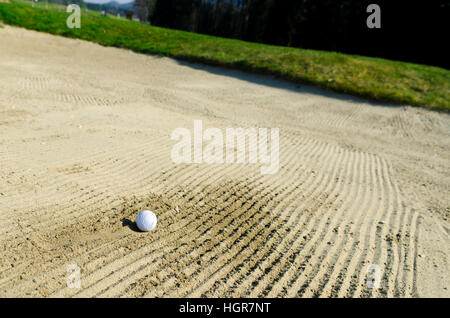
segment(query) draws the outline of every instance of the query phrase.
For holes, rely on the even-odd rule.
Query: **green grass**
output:
[[[53,34],[91,41],[107,46],[127,48],[138,52],[164,55],[180,59],[274,75],[294,82],[311,84],[334,91],[380,101],[421,106],[436,110],[450,111],[450,71],[441,68],[389,60],[313,50],[307,50],[253,43],[155,27],[109,16],[104,18],[97,12],[82,10],[81,29],[69,29],[66,25],[68,13],[54,5],[50,5],[48,11],[43,3],[33,8],[30,3],[14,1],[13,3],[0,3],[0,21],[8,24]]]

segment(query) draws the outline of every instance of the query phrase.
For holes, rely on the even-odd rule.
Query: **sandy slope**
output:
[[[0,213],[0,296],[273,296],[277,297],[322,296],[382,297],[387,296],[450,296],[450,228],[449,223],[450,147],[450,116],[411,107],[392,107],[255,75],[179,62],[170,59],[139,55],[132,52],[5,26],[0,32]],[[274,175],[261,175],[257,165],[173,164],[169,156],[174,142],[169,137],[176,126],[192,129],[194,119],[202,119],[205,127],[280,127],[280,171]],[[159,216],[158,230],[146,234],[136,232],[133,221],[142,208],[153,209]],[[382,272],[381,289],[367,289],[366,278],[369,264],[378,264]],[[67,289],[67,264],[77,264],[81,269],[81,289]]]

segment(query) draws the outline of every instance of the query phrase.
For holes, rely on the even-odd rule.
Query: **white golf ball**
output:
[[[153,230],[156,227],[157,223],[157,219],[156,215],[152,212],[148,210],[143,210],[138,216],[136,222],[137,226],[141,231],[146,232]]]

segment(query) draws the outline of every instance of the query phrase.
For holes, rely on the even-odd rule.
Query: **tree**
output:
[[[152,14],[155,6],[155,0],[135,0],[134,4],[133,2],[133,7],[135,8],[138,17],[141,22],[147,22]]]
[[[449,65],[448,50],[443,47],[442,33],[449,28],[450,1],[446,0],[439,0],[424,2],[420,5],[411,4],[406,0],[376,0],[382,11],[382,29],[369,29],[366,24],[367,14],[367,7],[373,0],[154,0],[156,2],[152,16],[153,25],[219,36],[277,45],[323,50],[388,58],[437,65]],[[426,58],[432,52],[433,58]]]

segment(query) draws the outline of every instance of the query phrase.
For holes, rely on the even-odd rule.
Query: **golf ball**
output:
[[[137,226],[141,231],[146,232],[153,230],[156,227],[157,223],[157,219],[156,215],[152,212],[148,210],[143,210],[138,216],[136,222]]]

